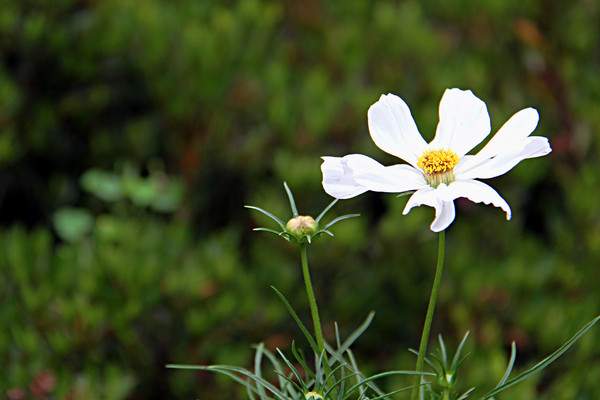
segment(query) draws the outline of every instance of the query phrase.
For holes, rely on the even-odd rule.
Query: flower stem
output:
[[[437,301],[438,295],[443,273],[445,253],[445,231],[439,232],[438,250],[438,254],[436,270],[427,310],[421,338],[416,366],[416,372],[422,372],[426,350],[429,340],[431,326]],[[417,376],[415,386],[412,391],[411,400],[417,400],[420,389],[421,377]]]
[[[301,260],[303,276],[311,313],[316,340],[319,353],[325,354],[324,353],[325,346],[317,303],[312,284],[308,262],[307,245],[304,243],[300,245]],[[326,358],[326,353],[324,357]]]

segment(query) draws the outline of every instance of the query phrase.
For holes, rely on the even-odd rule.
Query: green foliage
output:
[[[471,387],[462,393],[458,392],[459,369],[469,354],[463,355],[464,346],[468,337],[469,333],[465,334],[451,360],[447,352],[445,343],[441,335],[438,336],[438,351],[433,353],[425,360],[434,372],[435,379],[431,381],[425,376],[421,378],[423,383],[421,395],[421,399],[436,400],[464,400],[470,398],[472,394],[481,400],[495,399],[498,394],[528,379],[535,374],[541,372],[563,355],[583,336],[600,320],[599,315],[584,326],[552,353],[526,370],[511,378],[511,374],[516,360],[516,346],[514,341],[511,345],[511,354],[505,371],[497,385],[491,390],[479,397],[476,393],[476,387]],[[411,349],[415,356],[419,353]]]
[[[516,373],[553,349],[600,309],[597,275],[600,262],[599,170],[600,90],[599,28],[600,6],[594,1],[449,0],[445,1],[202,1],[194,0],[10,1],[0,6],[0,324],[0,361],[6,370],[0,379],[0,393],[13,388],[29,392],[54,379],[54,397],[93,398],[241,398],[226,382],[203,374],[173,374],[162,367],[169,362],[252,365],[248,344],[263,340],[271,352],[297,333],[268,287],[275,284],[296,304],[303,304],[299,269],[286,241],[267,241],[248,232],[264,220],[250,220],[242,204],[260,204],[277,215],[287,215],[288,206],[279,183],[285,179],[303,197],[299,209],[318,210],[330,201],[322,193],[319,156],[378,153],[367,133],[366,110],[383,92],[395,92],[407,100],[424,136],[432,138],[437,120],[437,103],[445,87],[471,88],[488,103],[495,130],[516,110],[532,105],[540,111],[539,133],[549,137],[554,149],[550,158],[531,161],[491,184],[510,202],[514,216],[509,224],[486,207],[457,202],[458,220],[448,233],[447,268],[433,331],[455,341],[469,328],[477,350],[460,370],[474,387],[493,387],[505,370],[512,341],[520,347]],[[402,217],[405,198],[370,194],[335,205],[340,214],[359,210],[363,216],[335,226],[336,238],[313,245],[312,258],[326,336],[334,338],[333,317],[346,327],[374,308],[379,316],[354,350],[366,373],[412,366],[414,360],[404,349],[416,346],[433,271],[435,241],[427,229],[432,210],[420,209]],[[600,398],[600,344],[592,332],[542,380],[538,375],[510,390],[511,399],[563,400]],[[155,159],[163,163],[165,172],[183,185],[181,199],[166,202],[166,215],[148,193]],[[134,166],[127,199],[120,196],[125,164]],[[79,184],[86,171],[99,171],[90,187]],[[386,384],[401,387],[401,378],[388,377]],[[398,162],[391,157],[379,159],[386,165]],[[81,210],[93,217],[89,226]]]

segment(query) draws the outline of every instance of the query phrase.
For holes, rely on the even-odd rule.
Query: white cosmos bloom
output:
[[[512,116],[477,154],[470,155],[466,154],[484,140],[490,133],[490,119],[486,105],[469,90],[446,89],[439,105],[439,121],[434,139],[428,144],[418,131],[407,104],[400,98],[392,94],[383,95],[368,109],[368,122],[371,138],[380,149],[409,163],[385,166],[365,155],[353,154],[342,157],[322,157],[323,187],[328,194],[339,199],[351,198],[368,191],[395,193],[415,191],[409,199],[403,212],[405,216],[413,207],[425,205],[435,208],[435,218],[431,225],[431,230],[437,232],[444,230],[452,223],[455,217],[454,200],[463,196],[476,203],[490,204],[503,210],[507,219],[511,219],[511,210],[508,204],[492,187],[478,180],[492,178],[506,173],[524,159],[542,156],[551,152],[548,138],[530,135],[536,127],[539,119],[537,111],[532,108],[523,109]]]

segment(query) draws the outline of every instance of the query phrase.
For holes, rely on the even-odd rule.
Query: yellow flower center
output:
[[[436,187],[443,183],[447,184],[454,181],[453,169],[459,163],[459,156],[454,151],[447,149],[442,149],[438,150],[427,150],[418,158],[417,165],[424,172],[426,179],[431,186]]]
[[[309,392],[305,394],[305,399],[310,400],[312,399],[313,400],[323,399],[323,396],[320,394],[316,392],[312,391]]]

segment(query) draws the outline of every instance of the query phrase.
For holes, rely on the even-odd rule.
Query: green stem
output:
[[[427,310],[425,320],[421,337],[418,355],[416,367],[416,372],[422,372],[424,363],[425,354],[427,350],[427,346],[429,341],[430,331],[436,305],[444,268],[445,246],[445,231],[439,232],[438,254],[436,270]],[[415,386],[412,391],[411,400],[417,400],[420,388],[421,377],[419,375],[416,379]]]
[[[300,245],[301,261],[304,281],[305,283],[306,291],[309,302],[313,323],[319,354],[322,358],[323,367],[325,374],[330,377],[326,381],[329,385],[333,384],[333,378],[331,375],[331,368],[330,368],[321,325],[317,303],[312,284],[308,262],[307,245],[308,244],[304,243]],[[338,390],[335,390],[331,393],[336,394]]]
[[[301,244],[300,247],[301,259],[303,276],[310,309],[319,353],[324,353],[325,348],[318,308],[312,284],[308,262],[307,248],[307,244]]]

